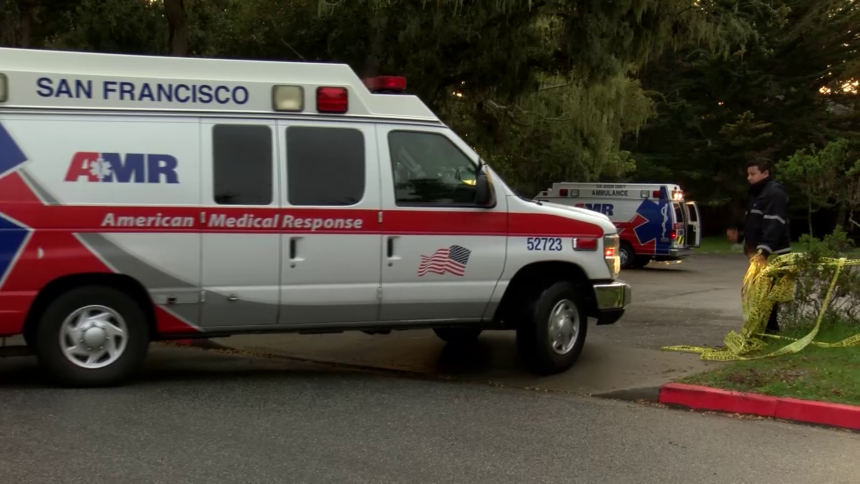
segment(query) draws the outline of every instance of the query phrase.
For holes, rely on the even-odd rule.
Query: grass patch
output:
[[[714,236],[716,237],[702,237],[700,247],[693,250],[695,253],[704,254],[742,254],[743,252],[742,247],[738,244],[733,244],[726,239],[726,237]]]
[[[714,236],[710,237],[703,237],[699,248],[694,248],[694,253],[699,254],[742,254],[743,250],[741,244],[733,244],[727,240],[725,236]],[[807,252],[806,246],[799,242],[792,242],[791,246],[793,252]],[[860,258],[860,248],[855,248],[845,255],[850,258]]]
[[[860,347],[838,348],[823,348],[808,346],[799,353],[760,360],[732,362],[724,366],[707,372],[686,377],[681,382],[731,390],[855,405],[860,405]],[[836,342],[860,332],[860,328],[855,325],[838,324],[823,326],[815,341]],[[805,330],[783,330],[784,336],[801,337],[809,331]],[[774,340],[767,352],[777,349],[789,342]]]

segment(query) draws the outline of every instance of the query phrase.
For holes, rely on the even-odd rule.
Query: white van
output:
[[[693,249],[700,247],[701,239],[700,215],[696,202],[686,200],[680,186],[672,184],[608,184],[561,182],[538,194],[537,200],[588,209],[606,215],[619,228],[621,269],[642,268],[652,261],[678,261],[692,257]]]
[[[406,80],[392,76],[362,81],[345,65],[172,58],[0,49],[0,337],[20,334],[45,367],[64,383],[89,386],[123,382],[142,364],[151,340],[221,337],[241,333],[387,331],[430,327],[447,343],[473,340],[486,329],[515,329],[521,354],[535,372],[547,374],[569,369],[582,351],[589,316],[602,325],[618,321],[631,299],[630,286],[619,281],[618,232],[607,217],[588,210],[549,206],[516,196],[493,171],[416,97],[402,94]]]

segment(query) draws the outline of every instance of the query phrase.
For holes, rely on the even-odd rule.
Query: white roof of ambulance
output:
[[[656,190],[662,187],[672,190],[680,190],[680,186],[676,184],[636,183],[608,183],[606,182],[598,183],[562,182],[555,182],[549,190],[556,191],[561,188],[576,189],[592,189],[599,187],[609,189],[624,189],[633,190],[638,189],[643,190],[647,189]]]
[[[316,87],[346,87],[349,92],[349,111],[335,117],[369,117],[441,123],[439,119],[417,96],[372,94],[352,69],[344,64],[305,63],[145,56],[0,48],[0,73],[8,79],[8,100],[0,104],[0,108],[159,111],[234,113],[278,115],[322,116],[316,112]],[[235,87],[242,86],[248,90],[248,101],[241,104],[154,102],[120,100],[117,94],[111,98],[101,89],[105,83],[131,82],[136,85],[179,84]],[[272,104],[272,88],[276,85],[301,85],[304,89],[304,110],[299,113],[274,112]],[[50,78],[54,87],[64,78],[74,87],[76,81],[89,82],[94,86],[90,98],[40,96],[37,82],[43,78]]]

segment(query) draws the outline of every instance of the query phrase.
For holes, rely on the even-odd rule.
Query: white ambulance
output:
[[[578,208],[548,206],[516,196],[492,170],[415,96],[403,95],[405,78],[390,77],[362,80],[346,65],[149,57],[0,49],[0,337],[20,335],[50,373],[69,385],[93,386],[123,382],[143,363],[150,341],[225,336],[242,333],[365,331],[375,333],[431,327],[446,342],[467,342],[488,329],[516,329],[519,352],[535,372],[548,374],[569,369],[582,351],[589,316],[608,325],[619,320],[631,299],[631,287],[619,280],[618,232],[606,216]]]
[[[644,267],[651,261],[676,261],[689,258],[693,253],[693,248],[700,247],[701,237],[699,210],[695,201],[686,201],[680,186],[671,184],[604,184],[563,182],[553,184],[551,188],[538,194],[535,200],[588,209],[606,215],[618,227],[620,238],[620,257],[622,269]]]

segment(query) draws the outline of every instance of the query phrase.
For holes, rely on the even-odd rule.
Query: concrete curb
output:
[[[747,393],[719,389],[708,387],[675,383],[669,383],[660,388],[658,403],[685,407],[693,409],[745,414],[855,430],[860,430],[860,406],[856,406]]]

